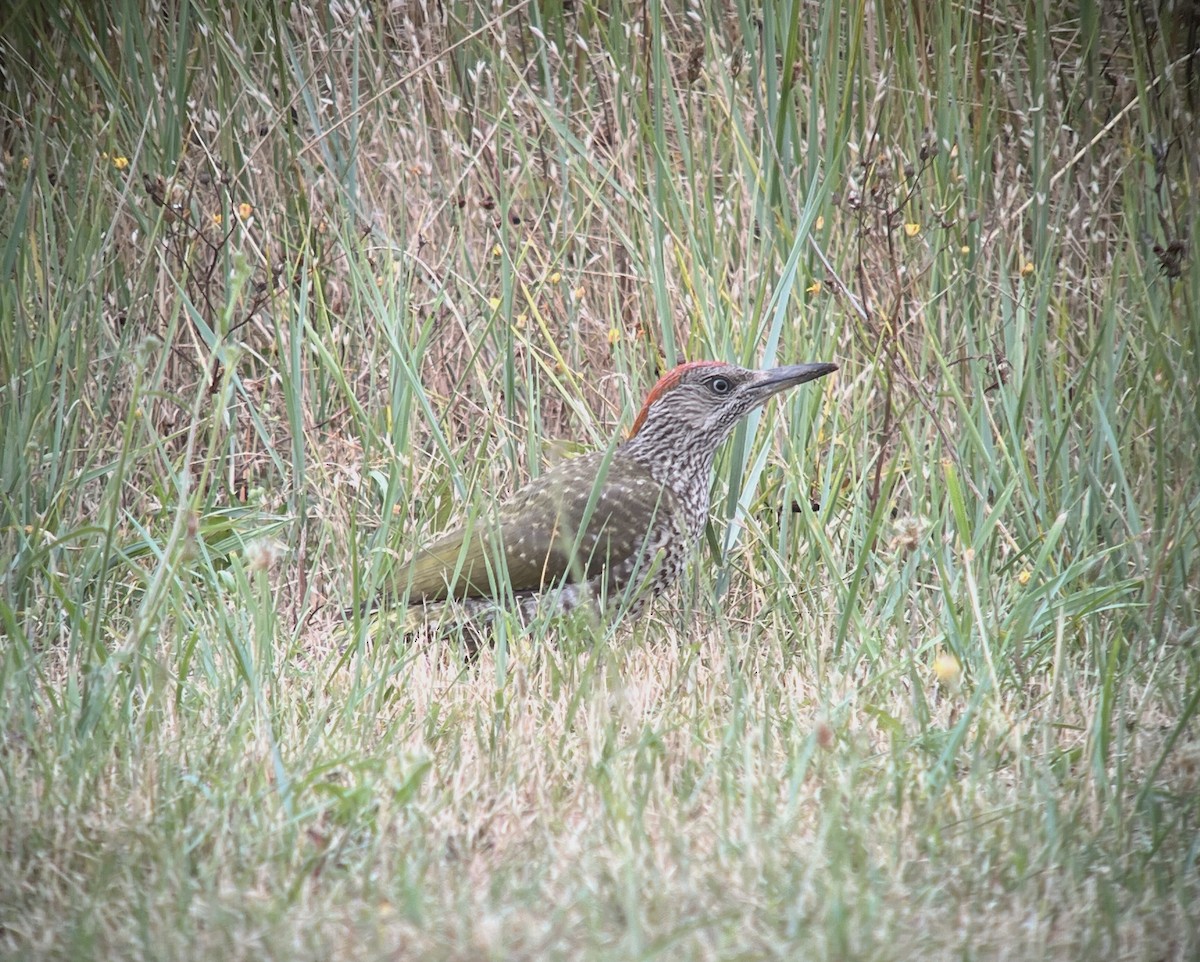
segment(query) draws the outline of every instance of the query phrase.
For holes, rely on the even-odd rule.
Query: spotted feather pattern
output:
[[[456,598],[470,610],[512,600],[526,618],[548,598],[563,609],[601,600],[611,609],[635,613],[677,579],[702,532],[708,515],[710,475],[717,449],[739,421],[777,392],[837,370],[834,364],[808,364],[757,372],[718,362],[704,361],[681,365],[666,373],[649,393],[626,441],[612,451],[587,455],[554,467],[501,505],[481,505],[467,524],[420,551],[396,574],[392,591],[418,605],[435,606]]]
[[[515,598],[542,592],[561,581],[585,585],[590,595],[618,600],[623,588],[654,563],[669,543],[688,539],[677,495],[637,461],[597,453],[574,459],[542,475],[488,515],[486,509],[463,529],[447,535],[413,557],[407,596],[414,602],[497,597],[503,584],[510,586]]]

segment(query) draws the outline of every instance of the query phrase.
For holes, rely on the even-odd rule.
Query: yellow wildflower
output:
[[[948,687],[956,686],[961,677],[961,666],[957,659],[950,653],[942,651],[936,655],[933,665],[933,669],[938,682]]]

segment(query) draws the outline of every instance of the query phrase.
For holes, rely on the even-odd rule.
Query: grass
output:
[[[587,3],[143,7],[126,2],[4,11],[0,200],[0,949],[9,958],[1187,959],[1199,952],[1197,570],[1200,352],[1194,22],[1183,9],[1101,5],[708,4],[613,8]],[[636,624],[499,624],[495,646],[467,664],[456,636],[410,644],[384,622],[344,624],[338,611],[372,594],[398,560],[484,499],[625,428],[663,366],[706,355],[757,364],[836,359],[842,371],[776,403],[733,437],[716,470],[713,527],[685,583]]]

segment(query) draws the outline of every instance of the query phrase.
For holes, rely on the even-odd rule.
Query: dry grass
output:
[[[1182,8],[901,7],[836,4],[633,6],[623,20],[596,4],[430,4],[141,8],[131,3],[4,13],[0,196],[0,722],[0,951],[15,958],[439,958],[1184,959],[1196,956],[1197,691],[1195,594],[1198,322],[1195,16]],[[390,621],[346,626],[335,612],[372,591],[392,563],[481,499],[621,430],[663,365],[703,355],[758,362],[833,358],[842,368],[735,437],[717,472],[713,536],[684,587],[637,625],[501,624],[496,645],[468,663],[456,635],[407,644]]]

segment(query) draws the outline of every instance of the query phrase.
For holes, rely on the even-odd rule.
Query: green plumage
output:
[[[515,596],[542,591],[563,579],[614,592],[625,586],[637,563],[647,553],[647,535],[666,526],[674,535],[682,534],[674,492],[652,477],[646,468],[632,459],[595,453],[560,464],[524,488],[502,506],[483,506],[473,521],[417,552],[409,565],[397,572],[395,587],[398,594],[407,589],[410,602],[440,602],[452,597],[459,599],[496,597],[498,587],[509,584]]]
[[[559,464],[500,506],[485,503],[474,510],[466,525],[422,549],[396,571],[389,586],[391,595],[422,607],[458,599],[468,614],[513,600],[522,618],[541,610],[544,599],[564,611],[592,601],[620,614],[634,615],[678,578],[708,516],[710,475],[717,448],[745,415],[781,391],[837,370],[833,363],[803,364],[760,372],[712,361],[683,364],[664,374],[648,395],[626,440],[609,450]]]

